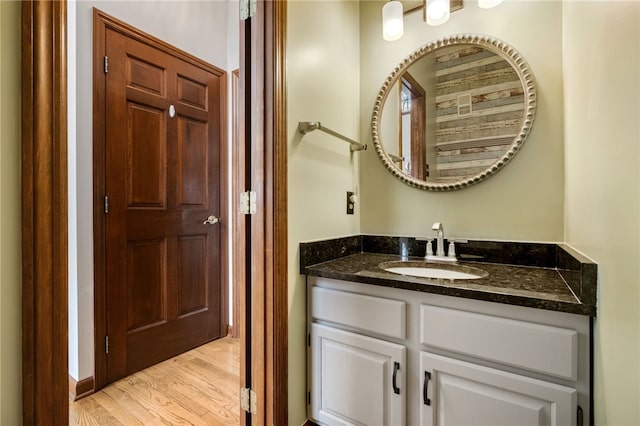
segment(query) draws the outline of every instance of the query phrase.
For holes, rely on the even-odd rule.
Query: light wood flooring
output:
[[[239,374],[240,360],[238,339],[226,337],[215,341],[112,383],[98,392],[76,402],[70,402],[69,425],[207,425],[238,425],[240,412],[239,403]]]

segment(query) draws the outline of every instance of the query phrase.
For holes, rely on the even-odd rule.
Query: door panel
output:
[[[178,154],[178,182],[179,182],[177,203],[180,208],[193,208],[195,207],[204,208],[207,204],[208,173],[207,166],[208,151],[206,122],[204,123],[178,116],[177,121],[178,130],[177,134]]]
[[[126,81],[127,87],[135,88],[159,96],[164,97],[166,93],[166,74],[164,68],[144,61],[134,57],[127,56],[126,61],[126,72],[127,70]]]
[[[177,78],[178,101],[184,104],[206,111],[207,109],[207,104],[208,90],[207,86],[197,81],[192,80],[182,75],[178,75]]]
[[[127,287],[127,331],[132,332],[166,321],[166,239],[146,241],[131,241],[128,245],[127,267],[128,271],[127,278],[127,283],[138,283]]]
[[[105,38],[109,69],[106,79],[106,192],[109,198],[109,212],[106,216],[106,320],[109,349],[107,357],[107,381],[111,381],[224,335],[225,324],[220,260],[221,242],[220,225],[207,225],[202,222],[210,215],[220,216],[220,152],[225,96],[222,91],[224,75],[211,72],[159,49],[107,29]]]
[[[166,150],[166,123],[164,111],[147,107],[130,102],[128,106],[128,115],[129,119],[127,125],[129,130],[126,141],[127,145],[127,170],[136,172],[127,173],[127,187],[128,191],[127,204],[128,208],[139,207],[151,207],[164,208],[166,204],[166,173],[167,169]]]
[[[207,262],[205,257],[207,241],[207,235],[200,235],[196,236],[183,236],[178,239],[178,281],[177,285],[179,306],[178,311],[178,318],[194,313],[202,311],[208,308],[206,279],[202,281],[201,277],[205,276],[207,269]]]

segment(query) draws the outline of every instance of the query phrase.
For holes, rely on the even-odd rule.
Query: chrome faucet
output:
[[[443,257],[445,256],[444,245],[444,232],[442,223],[438,222],[437,222],[432,225],[432,230],[436,231],[437,245],[437,252],[434,254],[439,257]]]

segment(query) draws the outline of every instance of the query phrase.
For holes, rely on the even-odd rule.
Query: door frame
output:
[[[68,425],[68,357],[67,184],[67,94],[66,1],[29,0],[22,3],[22,88],[22,335],[22,369],[23,425]],[[286,424],[288,407],[287,376],[287,324],[288,320],[287,267],[287,169],[285,54],[287,1],[258,2],[265,6],[262,13],[251,19],[259,22],[264,33],[252,32],[253,43],[262,38],[267,46],[258,53],[265,61],[263,109],[265,113],[261,118],[265,134],[271,143],[267,144],[261,139],[267,173],[264,183],[272,197],[259,201],[265,212],[266,247],[259,259],[252,253],[252,262],[261,261],[268,271],[263,282],[254,284],[265,289],[264,310],[274,328],[268,328],[266,321],[261,327],[267,358],[255,371],[261,371],[267,391],[264,405],[258,405],[259,414],[271,424]],[[245,47],[241,44],[241,58]],[[257,415],[251,423],[257,424]],[[269,122],[266,117],[277,118]]]
[[[22,3],[21,41],[22,47],[21,71],[22,193],[22,392],[24,425],[68,425],[68,321],[67,196],[67,101],[66,2],[45,1],[26,1]]]
[[[418,179],[426,180],[426,158],[425,137],[426,125],[425,120],[426,98],[426,93],[424,89],[410,73],[405,72],[400,80],[400,91],[404,86],[411,92],[411,110],[410,115],[411,125],[410,144],[411,150],[410,154],[411,158],[411,175]],[[401,152],[401,156],[403,156],[402,149],[402,137],[400,140]],[[402,121],[402,111],[400,114]]]
[[[244,100],[250,119],[246,119],[244,114],[240,114],[241,143],[238,158],[250,166],[250,176],[241,176],[245,188],[256,192],[256,214],[250,215],[248,221],[238,220],[242,236],[250,236],[251,258],[247,269],[240,272],[242,278],[238,283],[246,288],[250,298],[251,334],[246,336],[245,315],[240,316],[240,336],[242,343],[250,346],[250,360],[245,359],[246,352],[241,353],[241,383],[256,392],[258,412],[249,419],[241,416],[241,425],[249,424],[256,426],[288,423],[288,308],[287,161],[288,155],[286,93],[286,44],[287,2],[282,0],[257,1],[255,16],[240,22],[240,46],[248,50],[240,59],[240,98]],[[257,117],[252,115],[255,111],[262,112]],[[241,299],[241,306],[247,304]]]
[[[106,99],[105,76],[102,65],[106,44],[105,35],[107,30],[113,30],[127,37],[173,56],[199,68],[206,69],[213,73],[226,75],[226,72],[157,38],[95,8],[93,12],[93,210],[94,272],[94,356],[95,360],[94,373],[95,392],[107,385],[107,355],[105,351],[105,338],[107,334],[106,259],[106,219],[104,211],[104,197],[106,193],[106,112],[104,108]],[[221,101],[223,121],[221,128],[220,165],[219,179],[220,183],[220,210],[217,214],[221,218],[220,239],[220,278],[222,285],[221,297],[222,301],[220,315],[222,336],[227,335],[229,306],[228,265],[228,237],[230,230],[228,214],[228,162],[223,160],[228,158],[229,143],[227,137],[227,95]],[[225,93],[228,93],[227,80],[224,76],[221,81]]]

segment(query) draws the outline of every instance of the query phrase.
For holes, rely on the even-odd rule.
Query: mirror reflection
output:
[[[525,139],[532,121],[535,96],[532,79],[526,65],[512,48],[499,49],[507,45],[495,40],[462,40],[454,37],[436,47],[429,45],[414,53],[401,64],[387,80],[378,99],[383,99],[381,115],[377,116],[374,108],[374,144],[385,165],[396,175],[408,183],[428,189],[455,189],[477,181],[493,173],[508,161]],[[379,123],[379,133],[375,128]]]

